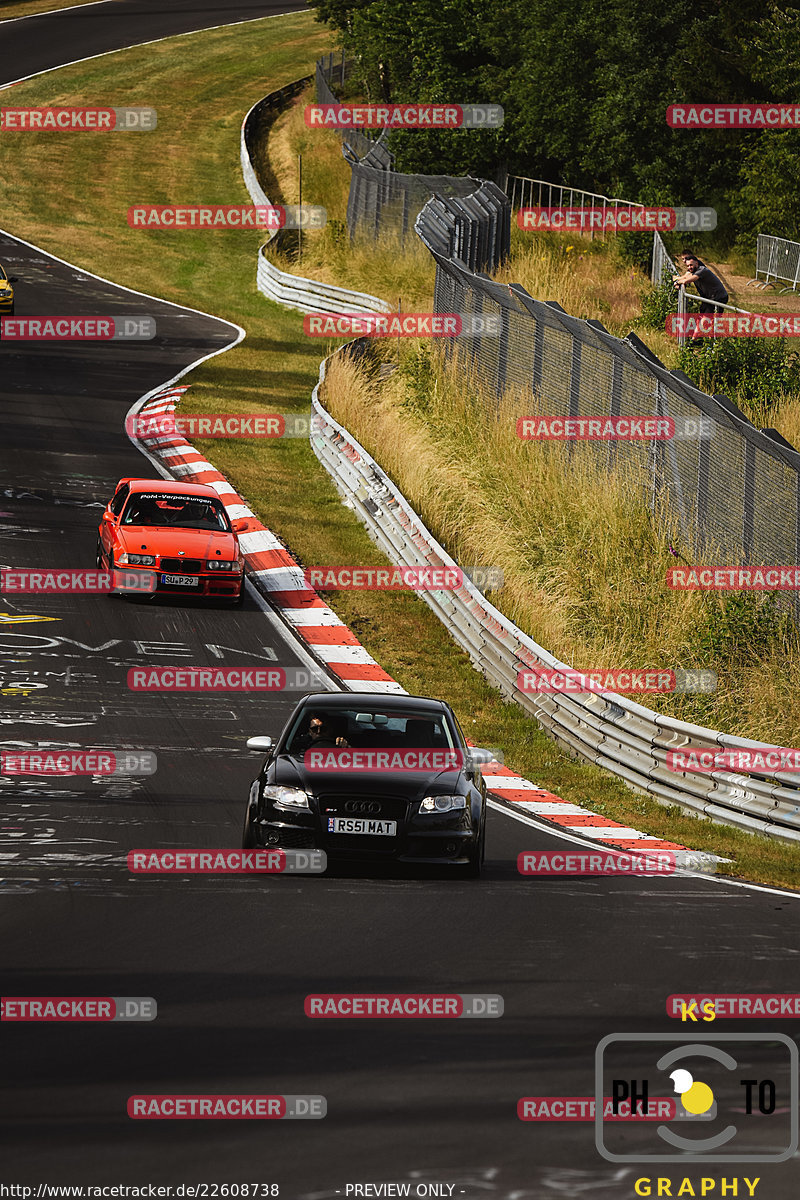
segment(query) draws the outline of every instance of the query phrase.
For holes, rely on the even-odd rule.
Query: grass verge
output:
[[[9,0],[5,3],[0,3],[0,22],[10,19],[35,15],[59,10],[95,2],[95,0]]]
[[[267,303],[255,290],[255,255],[261,237],[247,232],[141,232],[128,229],[124,214],[131,203],[242,202],[248,199],[238,171],[239,127],[243,112],[269,90],[309,72],[316,55],[328,48],[327,36],[307,13],[193,35],[79,64],[20,85],[14,101],[22,105],[77,104],[88,94],[110,105],[121,91],[129,104],[149,104],[158,97],[159,125],[154,133],[110,140],[32,133],[2,140],[3,169],[16,188],[4,201],[4,225],[21,236],[121,283],[218,314],[244,326],[249,336],[238,348],[201,366],[189,376],[191,411],[306,412],[319,361],[329,347],[303,337],[301,316]],[[731,871],[757,881],[796,885],[800,851],[687,817],[628,791],[619,781],[595,768],[568,759],[514,704],[506,703],[474,670],[421,599],[410,594],[351,592],[336,595],[333,606],[373,654],[410,692],[451,698],[465,730],[479,742],[502,747],[514,767],[569,800],[656,835],[735,858]],[[332,484],[303,440],[267,445],[217,441],[199,444],[263,518],[306,563],[380,563],[384,561],[350,511],[342,506]],[[20,314],[25,314],[24,279],[18,290]],[[322,202],[309,192],[308,203]],[[380,293],[379,280],[369,290]]]

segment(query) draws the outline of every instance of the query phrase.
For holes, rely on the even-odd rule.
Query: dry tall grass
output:
[[[677,564],[668,547],[676,535],[665,512],[654,518],[647,508],[641,475],[608,468],[591,446],[520,441],[516,435],[516,418],[531,410],[524,395],[509,393],[498,407],[462,362],[445,364],[435,351],[408,345],[399,348],[400,366],[385,382],[341,354],[332,361],[324,392],[325,403],[381,463],[439,539],[460,563],[501,566],[506,584],[491,600],[548,650],[576,668],[704,668],[718,671],[719,687],[715,694],[639,696],[650,707],[734,733],[793,746],[800,737],[800,702],[795,682],[800,674],[800,645],[786,622],[770,612],[766,597],[747,598],[744,607],[730,608],[727,597],[669,590],[664,584],[668,568]]]
[[[619,259],[612,238],[604,242],[583,237],[525,232],[520,231],[512,225],[511,253],[507,262],[493,275],[499,282],[520,284],[536,299],[557,301],[571,315],[601,321],[616,336],[626,336],[641,312],[641,297],[650,284],[641,273]]]
[[[380,296],[394,309],[406,311],[431,311],[435,273],[432,257],[412,231],[401,245],[399,238],[384,234],[377,241],[367,238],[350,242],[345,222],[351,170],[343,158],[341,136],[329,130],[308,129],[303,118],[304,107],[313,100],[313,88],[308,88],[280,115],[270,129],[263,160],[258,165],[271,201],[297,204],[299,192],[298,156],[302,156],[302,203],[325,206],[329,221],[323,230],[304,232],[301,259],[294,254],[277,256],[274,260],[280,268],[328,283]]]

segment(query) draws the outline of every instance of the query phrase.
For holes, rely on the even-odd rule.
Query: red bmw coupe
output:
[[[156,594],[182,594],[231,600],[236,605],[243,599],[244,561],[237,534],[247,527],[247,520],[231,522],[218,494],[211,486],[154,479],[124,478],[119,481],[112,499],[103,513],[99,527],[96,559],[98,568],[140,569],[156,575]]]

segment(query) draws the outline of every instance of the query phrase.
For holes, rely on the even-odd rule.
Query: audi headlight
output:
[[[466,799],[464,796],[452,795],[442,795],[438,796],[426,796],[422,801],[420,807],[420,813],[444,813],[456,810],[462,810],[466,808]]]
[[[237,565],[235,561],[216,559],[206,561],[208,569],[233,570]]]
[[[122,556],[119,561],[121,562],[124,556],[129,565],[154,566],[155,564],[155,556],[151,555],[132,555]]]
[[[262,798],[273,802],[277,807],[292,810],[310,810],[308,794],[301,789],[276,785],[264,785],[262,792]]]

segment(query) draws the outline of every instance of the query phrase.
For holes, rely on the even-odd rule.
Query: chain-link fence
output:
[[[800,282],[800,243],[759,233],[757,240],[756,274],[754,282],[758,281],[768,283],[779,280],[787,282],[790,286],[782,289],[782,293],[798,289]]]
[[[557,303],[537,301],[518,285],[501,285],[472,273],[443,253],[433,206],[428,206],[417,221],[417,230],[436,260],[435,310],[439,312],[473,313],[500,317],[501,336],[476,336],[461,343],[460,352],[468,355],[484,384],[499,398],[511,386],[530,397],[530,414],[576,417],[673,417],[678,435],[668,440],[588,442],[603,463],[630,468],[630,476],[645,488],[654,513],[666,506],[677,519],[682,557],[721,565],[792,564],[800,562],[800,455],[757,430],[726,397],[703,394],[681,371],[669,371],[632,332],[625,340],[614,337],[599,322],[571,317]],[[710,436],[700,436],[703,418]],[[448,342],[445,353],[455,352]]]
[[[479,190],[483,181],[468,176],[458,177],[397,173],[394,168],[395,158],[388,144],[389,136],[386,130],[372,140],[359,130],[342,131],[344,156],[352,171],[347,212],[347,223],[351,238],[362,236],[373,238],[389,234],[404,242],[425,204],[434,196],[442,200],[468,197]],[[336,60],[330,54],[316,63],[317,98],[319,103],[339,103],[329,85],[346,80],[354,65],[342,57]],[[474,269],[484,269],[499,262],[502,251],[494,246],[482,260],[475,260]]]

